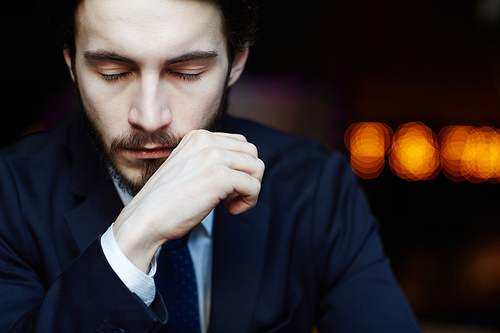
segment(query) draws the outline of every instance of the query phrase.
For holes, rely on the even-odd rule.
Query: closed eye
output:
[[[188,74],[176,72],[169,72],[172,74],[176,76],[180,79],[186,81],[196,81],[201,79],[200,74],[202,73],[192,74]]]
[[[110,81],[115,82],[129,75],[131,73],[129,72],[123,72],[125,73],[113,74],[109,75],[105,74],[101,74],[103,77],[105,81]]]
[[[201,79],[200,74],[202,73],[190,74],[183,73],[177,72],[169,72],[178,78],[185,81],[196,81]],[[119,80],[124,78],[130,74],[132,73],[128,72],[123,72],[125,73],[111,74],[101,74],[103,78],[105,81],[116,82]]]

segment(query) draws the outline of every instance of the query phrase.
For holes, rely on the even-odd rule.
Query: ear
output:
[[[235,58],[233,62],[229,79],[228,86],[231,86],[238,80],[242,73],[244,69],[248,56],[249,52],[249,48],[247,47],[244,51],[238,52],[236,52]]]
[[[74,82],[75,80],[75,78],[73,72],[72,63],[72,59],[70,54],[70,50],[68,47],[64,47],[63,52],[64,58],[70,72],[71,77]]]

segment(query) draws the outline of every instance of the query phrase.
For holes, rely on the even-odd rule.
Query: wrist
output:
[[[128,260],[143,272],[147,274],[150,267],[151,262],[162,243],[158,241],[154,241],[143,233],[138,226],[132,229],[128,228],[122,224],[113,223],[112,227],[113,235],[118,246],[123,253],[128,259]]]
[[[150,264],[151,268],[149,273],[145,274],[131,262],[123,253],[116,242],[111,225],[106,232],[102,236],[100,240],[102,249],[107,260],[110,266],[125,285],[131,292],[136,294],[148,306],[152,303],[155,297],[155,285],[153,277],[156,272],[156,261],[154,258]]]

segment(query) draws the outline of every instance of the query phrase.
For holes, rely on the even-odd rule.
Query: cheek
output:
[[[190,90],[183,93],[176,97],[176,107],[171,109],[173,114],[174,122],[181,126],[180,131],[186,133],[191,130],[202,128],[208,118],[218,111],[222,95],[224,90],[225,78],[223,79],[215,80],[204,83],[200,82]]]
[[[122,113],[123,107],[120,101],[115,101],[110,95],[105,93],[99,86],[91,83],[86,83],[85,81],[79,84],[81,97],[84,110],[99,132],[104,141],[105,145],[109,147],[111,140],[115,137],[121,134],[120,128],[122,127],[123,117]],[[125,121],[127,119],[125,115]]]

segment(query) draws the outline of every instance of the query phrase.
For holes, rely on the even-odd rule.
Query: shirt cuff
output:
[[[111,225],[108,229],[102,236],[100,241],[102,249],[107,260],[113,270],[132,293],[134,293],[148,306],[152,303],[155,297],[156,291],[155,285],[153,277],[156,272],[156,255],[152,260],[148,274],[146,274],[134,265],[123,253],[116,242]]]

